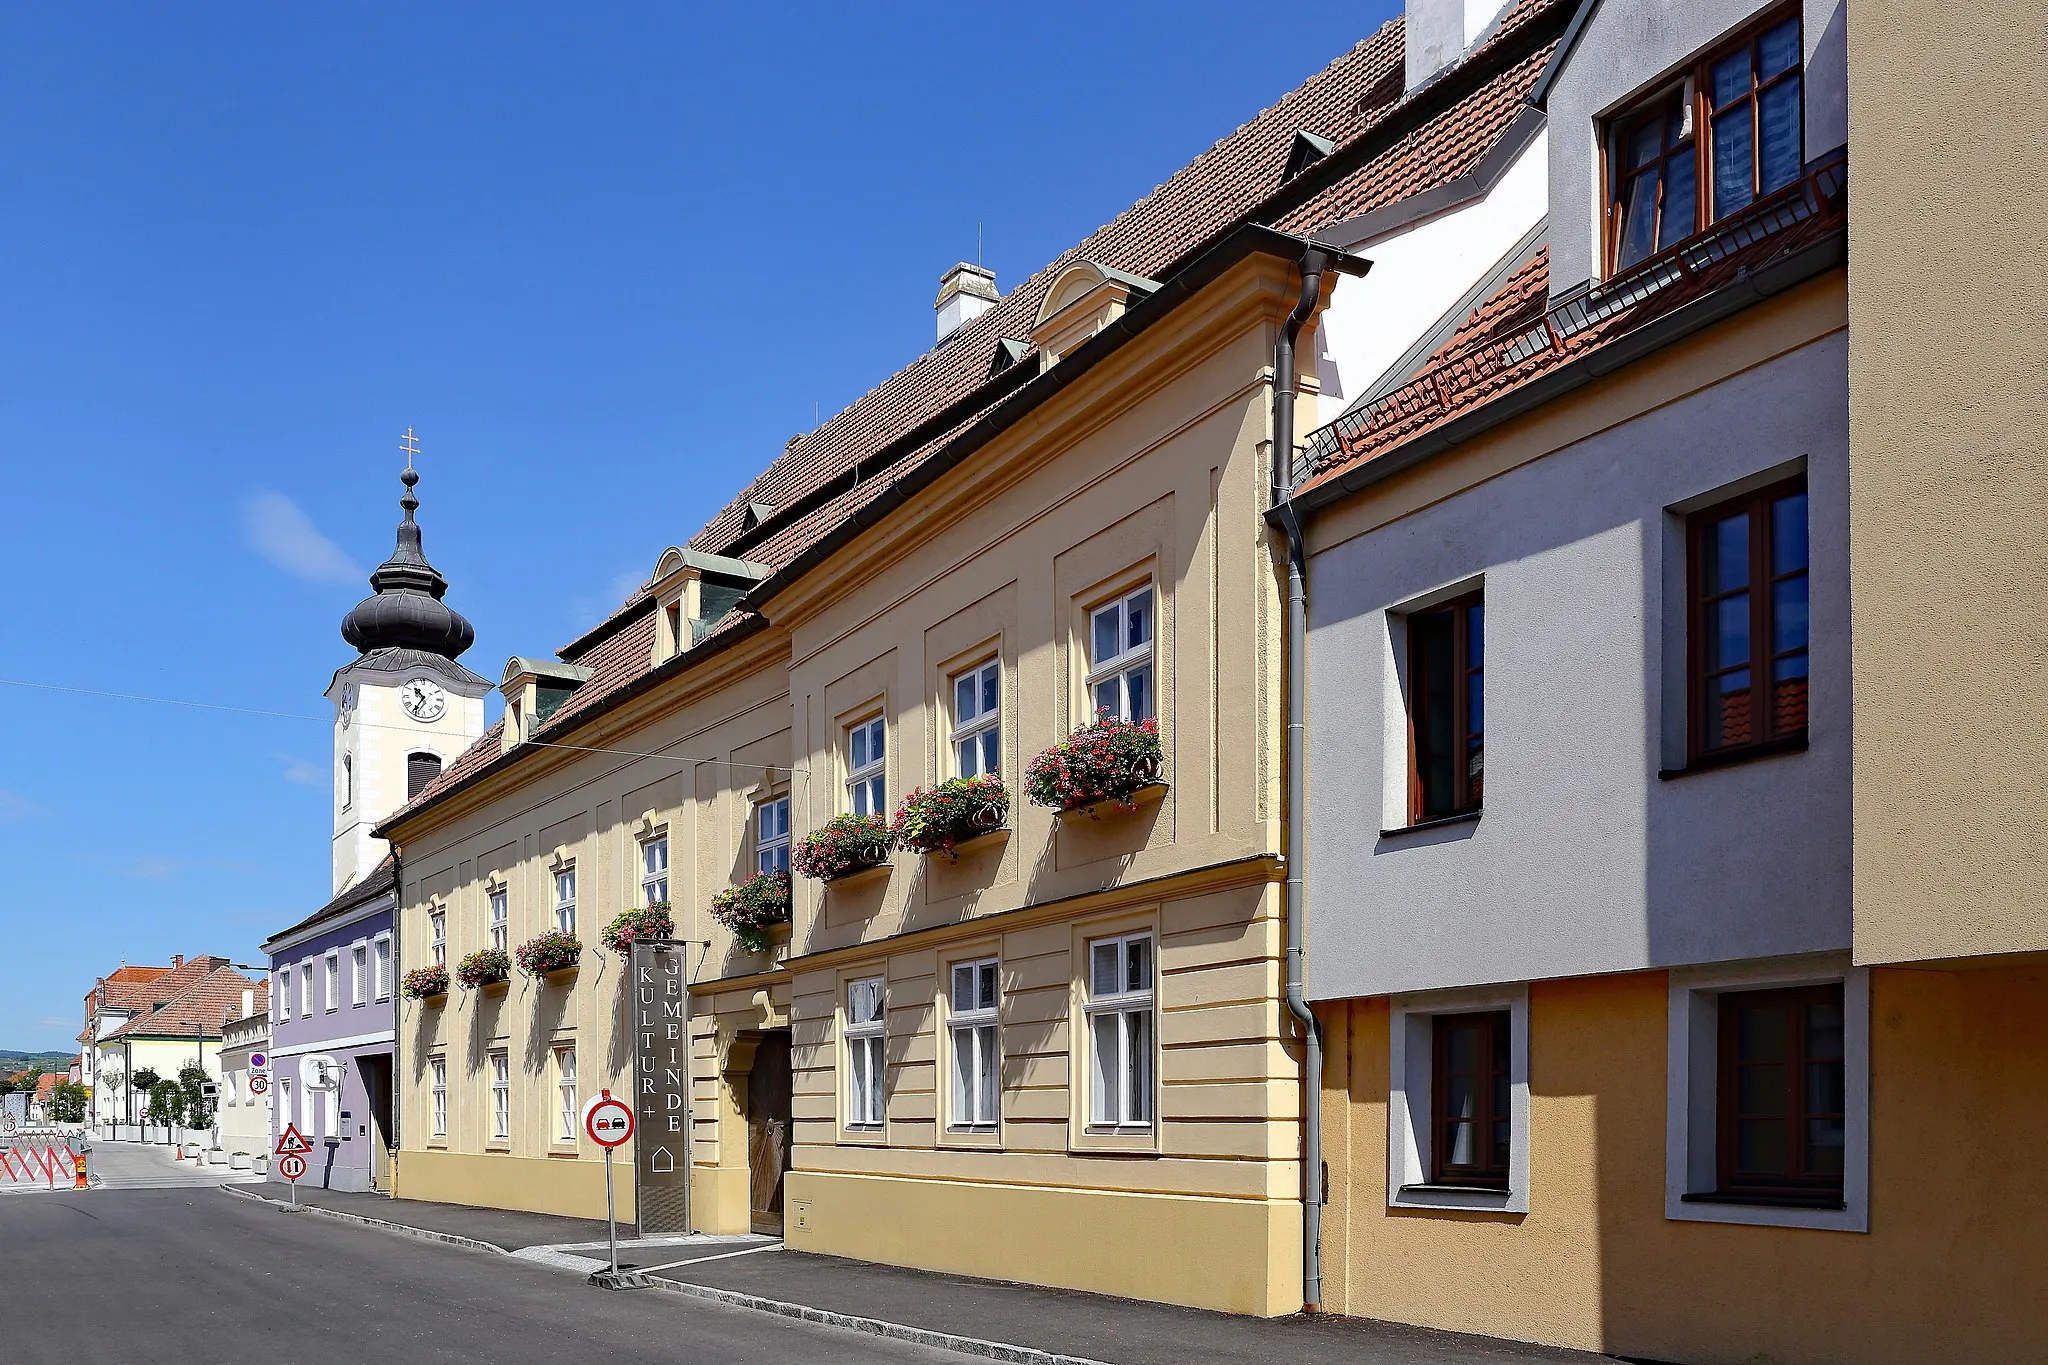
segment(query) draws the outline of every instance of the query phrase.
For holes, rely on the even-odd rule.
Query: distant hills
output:
[[[26,1052],[0,1049],[0,1074],[8,1075],[40,1065],[47,1071],[67,1071],[76,1054],[57,1052]]]

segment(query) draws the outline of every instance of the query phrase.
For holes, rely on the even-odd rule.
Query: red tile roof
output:
[[[221,1036],[223,1021],[232,1006],[238,1006],[242,990],[263,990],[262,986],[218,959],[206,959],[220,964],[159,1008],[150,1008],[108,1035],[109,1040],[127,1037],[186,1037],[215,1039]]]
[[[1045,293],[1066,267],[1083,260],[1146,277],[1167,278],[1239,224],[1258,221],[1301,236],[1447,182],[1470,170],[1520,113],[1570,8],[1567,0],[1519,0],[1494,35],[1457,70],[1406,94],[1404,24],[1397,17],[1211,147],[1137,203],[1022,283],[953,338],[921,356],[817,428],[797,439],[690,540],[692,548],[784,568],[937,452],[1007,391],[1004,380],[990,381],[990,362],[1000,340],[1027,338]],[[532,737],[561,736],[594,706],[650,672],[654,619],[644,584],[612,616],[566,648],[561,656],[595,671]],[[464,785],[500,757],[500,726],[494,726],[386,825]],[[1332,140],[1334,150],[1290,182],[1282,178],[1297,131],[1304,130]],[[782,509],[756,529],[744,525],[752,502]],[[823,491],[858,470],[858,482],[834,497]],[[800,513],[790,509],[816,496],[827,500]],[[938,420],[951,429],[927,431]]]
[[[1547,246],[1466,317],[1455,333],[1407,382],[1368,407],[1348,413],[1307,437],[1304,454],[1307,469],[1297,493],[1306,495],[1362,463],[1384,456],[1434,428],[1467,414],[1736,280],[1844,230],[1846,219],[1846,167],[1839,160],[1821,166],[1797,183],[1720,222],[1706,233],[1647,260],[1586,293],[1548,309]]]

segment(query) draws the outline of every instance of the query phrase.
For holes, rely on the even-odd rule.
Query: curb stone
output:
[[[221,1189],[238,1197],[270,1205],[282,1212],[299,1211],[421,1239],[499,1255],[513,1255],[505,1248],[482,1241],[346,1212],[307,1204],[294,1205],[230,1185],[221,1185]]]
[[[731,1307],[763,1312],[838,1329],[942,1349],[1012,1365],[1109,1365],[1102,1361],[894,1323],[886,1320],[841,1313],[626,1270],[619,1275],[619,1287],[648,1288],[699,1298]],[[303,1203],[299,1210],[424,1240],[547,1264],[534,1257],[523,1257],[495,1244]],[[219,1187],[232,1195],[286,1210],[292,1205],[229,1184]]]

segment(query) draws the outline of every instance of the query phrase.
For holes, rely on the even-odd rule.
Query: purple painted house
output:
[[[393,868],[389,859],[309,918],[264,943],[271,965],[271,1146],[289,1122],[312,1144],[305,1184],[344,1190],[388,1189],[390,1152],[398,1145],[392,1106],[394,1015],[396,969],[392,919],[394,896]],[[273,1161],[270,1179],[281,1180]]]
[[[334,707],[333,900],[263,945],[270,965],[272,1148],[288,1122],[313,1145],[304,1182],[338,1190],[389,1190],[392,1155],[399,1146],[393,1091],[395,1001],[400,973],[393,930],[396,870],[389,847],[374,835],[375,825],[421,791],[482,734],[488,682],[455,661],[474,639],[471,624],[441,601],[448,584],[424,557],[413,489],[420,476],[407,463],[396,548],[369,578],[375,592],[348,613],[340,632],[360,656],[336,672],[325,694]]]

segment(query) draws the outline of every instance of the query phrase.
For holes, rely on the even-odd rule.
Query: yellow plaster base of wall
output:
[[[1259,1316],[1287,1315],[1300,1309],[1299,1204],[848,1175],[795,1171],[787,1177],[785,1196],[786,1239],[790,1248],[987,1278],[1013,1280]]]
[[[750,1177],[746,1166],[722,1166],[696,1165],[691,1172],[691,1225],[694,1232],[725,1235],[744,1234],[751,1231]]]
[[[1664,1217],[1666,975],[1658,973],[1535,983],[1530,989],[1531,1207],[1526,1215],[1388,1209],[1385,1203],[1389,1010],[1384,998],[1335,1004],[1323,1013],[1330,1046],[1324,1104],[1332,1198],[1326,1228],[1326,1305],[1331,1311],[1700,1365],[1920,1365],[1927,1361],[2039,1361],[2048,1338],[2048,1236],[2040,1211],[2048,1199],[2048,1164],[2039,1160],[2039,1135],[2048,1129],[2048,1088],[2039,1083],[2048,1049],[2048,968],[2033,965],[1963,974],[1883,968],[1872,972],[1872,1103],[1870,1231],[1865,1234],[1668,1221]]]
[[[396,1197],[490,1208],[501,1208],[601,1220],[606,1217],[605,1171],[602,1161],[522,1158],[506,1154],[461,1154],[429,1149],[406,1149],[396,1168]],[[633,1162],[629,1154],[615,1158],[617,1216],[623,1222],[632,1220],[634,1208]]]

